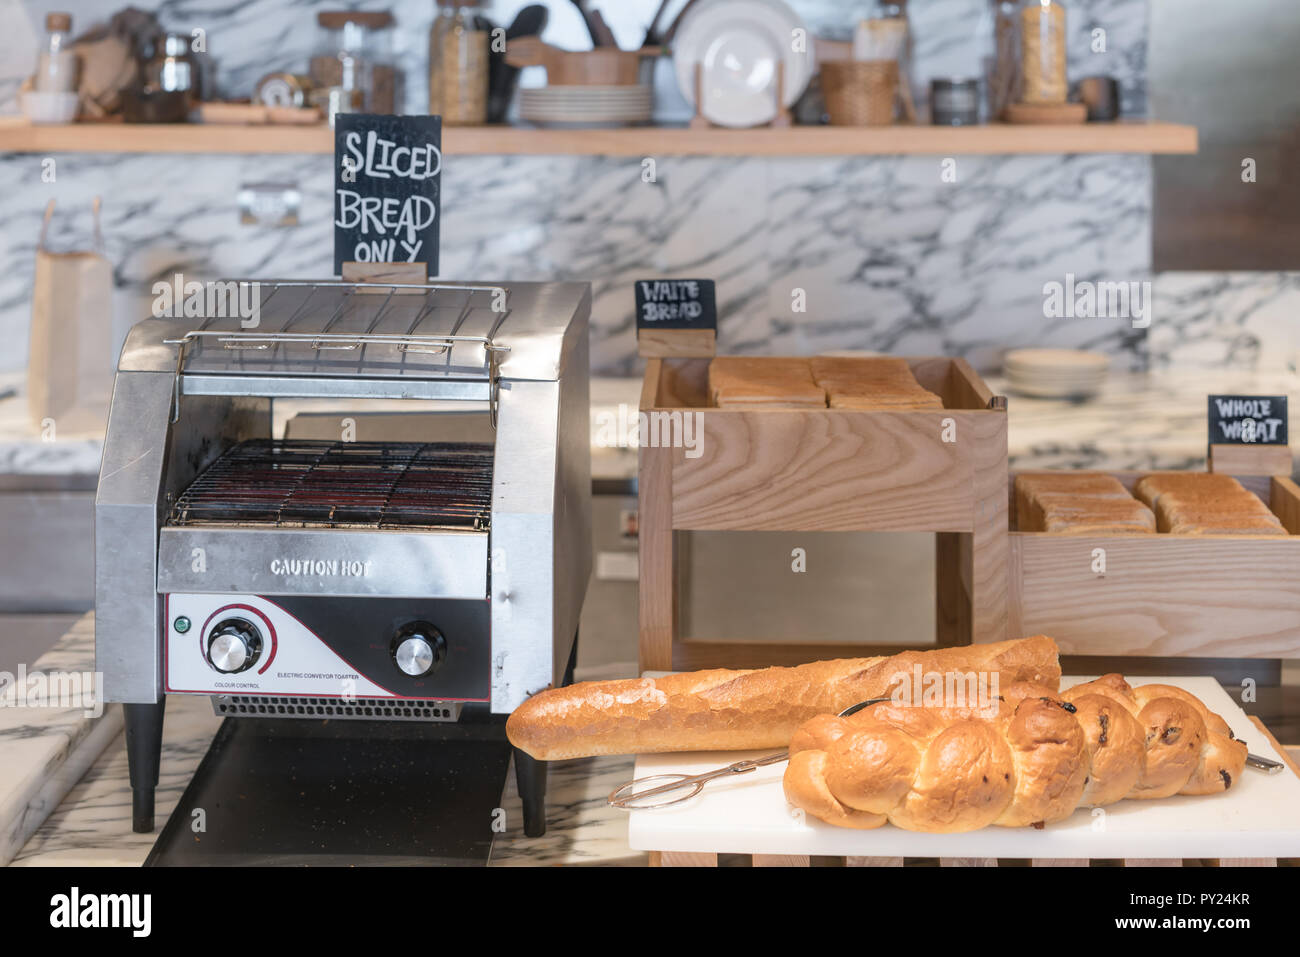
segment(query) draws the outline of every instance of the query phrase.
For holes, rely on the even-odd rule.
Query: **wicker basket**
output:
[[[898,62],[894,60],[844,61],[825,61],[821,67],[821,84],[831,125],[858,126],[890,125],[894,122],[899,80]]]

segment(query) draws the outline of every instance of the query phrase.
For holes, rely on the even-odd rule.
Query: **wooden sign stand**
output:
[[[1294,470],[1291,449],[1287,445],[1210,444],[1208,454],[1208,471],[1238,476],[1290,476]]]
[[[423,285],[428,282],[427,264],[422,262],[412,263],[377,263],[348,261],[342,264],[341,278],[347,282],[368,283],[381,285],[394,283]],[[397,294],[421,294],[423,290],[398,287],[387,291],[382,288],[362,288],[357,291],[362,294],[386,294],[390,291]]]
[[[640,329],[637,334],[638,344],[638,355],[644,358],[712,358],[716,353],[716,329]]]

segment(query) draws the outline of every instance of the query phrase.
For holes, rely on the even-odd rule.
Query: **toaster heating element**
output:
[[[209,695],[218,714],[229,716],[454,722],[475,710],[505,716],[529,695],[561,680],[570,659],[591,561],[587,321],[591,294],[586,284],[384,284],[279,281],[256,284],[233,301],[258,303],[256,316],[210,316],[188,323],[150,318],[133,327],[119,362],[96,504],[96,650],[107,699],[125,703],[137,830],[151,829],[163,703],[168,693]],[[311,438],[273,427],[280,402],[323,408],[353,426],[372,399],[401,421],[402,436]]]

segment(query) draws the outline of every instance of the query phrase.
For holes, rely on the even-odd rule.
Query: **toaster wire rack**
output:
[[[304,349],[320,360],[304,369],[279,370],[284,374],[340,374],[326,367],[321,353],[354,353],[359,356],[355,368],[364,368],[367,350],[384,349],[395,351],[402,376],[452,379],[488,382],[491,426],[496,427],[500,360],[510,349],[495,339],[510,315],[508,289],[502,286],[289,280],[227,282],[240,290],[255,285],[259,302],[255,326],[237,315],[208,315],[198,328],[162,341],[177,348],[171,421],[179,421],[182,380],[195,347],[210,343],[230,352],[262,354],[260,367],[270,367],[292,349]],[[475,348],[482,348],[482,358],[471,365],[453,365],[452,360]],[[471,322],[477,325],[484,310],[490,313],[486,331],[476,334],[463,331]],[[360,319],[360,330],[336,331],[341,326],[355,324]],[[305,291],[302,296],[283,295],[287,289]],[[422,364],[416,369],[407,357],[418,357]],[[243,302],[242,291],[234,302]]]
[[[172,506],[167,524],[178,526],[223,525],[317,528],[432,528],[483,531],[489,528],[492,490],[493,446],[484,443],[346,442],[319,440],[253,439],[234,445],[194,480]]]

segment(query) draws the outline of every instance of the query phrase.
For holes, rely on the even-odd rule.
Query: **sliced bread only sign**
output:
[[[337,114],[335,128],[334,273],[340,275],[343,262],[427,263],[430,276],[438,273],[441,157],[441,118],[437,116],[401,116],[358,114]]]

